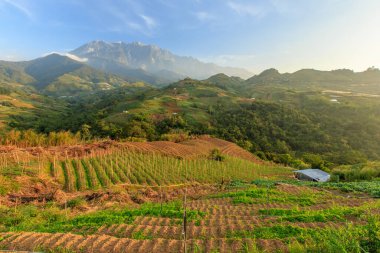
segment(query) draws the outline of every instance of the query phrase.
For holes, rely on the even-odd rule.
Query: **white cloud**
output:
[[[240,15],[244,15],[256,17],[262,17],[266,15],[265,11],[262,7],[255,5],[251,3],[244,3],[236,1],[229,1],[227,4],[229,8],[230,8],[235,12]]]
[[[146,15],[140,14],[139,16],[142,18],[147,28],[151,30],[152,29],[156,27],[157,25],[156,21],[153,18]]]
[[[135,22],[129,21],[131,22],[128,22],[126,23],[129,28],[139,31],[143,32],[144,29],[143,29],[142,25],[139,24]]]
[[[20,60],[20,57],[15,55],[6,55],[3,57],[0,58],[8,61],[16,61]]]
[[[81,58],[75,55],[68,53],[67,53],[63,54],[63,55],[68,57],[72,59],[73,60],[80,62],[86,62],[89,60],[86,58]]]
[[[198,11],[200,12],[195,12],[194,14],[198,20],[203,21],[201,22],[206,21],[207,21],[216,19],[217,18],[213,15],[207,12],[203,11]]]
[[[108,25],[106,29],[108,31],[122,33],[129,32],[137,32],[143,34],[147,36],[151,36],[154,30],[158,24],[156,20],[152,17],[145,14],[143,8],[139,6],[134,3],[127,2],[126,4],[119,7],[107,4],[102,6],[109,14],[112,18],[116,19],[117,23],[113,25]],[[123,11],[124,8],[127,11]]]
[[[255,64],[254,63],[254,62],[257,57],[256,55],[252,54],[222,54],[224,55],[219,55],[204,57],[206,58],[201,58],[202,61],[215,63],[219,65],[225,66],[240,67],[244,66],[249,68],[250,67]]]
[[[52,52],[46,53],[41,56],[43,57],[53,54],[57,54],[63,56],[65,56],[73,60],[80,62],[86,62],[89,60],[86,58],[81,58],[75,55],[69,53],[65,53],[53,51]]]
[[[24,2],[22,2],[15,0],[0,0],[0,3],[5,3],[11,6],[16,9],[20,12],[24,14],[25,16],[31,20],[34,20],[35,18],[33,12],[28,8]]]

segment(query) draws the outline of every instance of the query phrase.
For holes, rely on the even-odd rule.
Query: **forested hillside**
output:
[[[11,86],[20,85],[31,88],[40,93],[58,97],[71,96],[76,96],[90,93],[95,91],[108,90],[124,86],[143,86],[144,84],[140,82],[138,83],[129,82],[128,78],[124,78],[94,69],[80,62],[74,60],[68,57],[56,54],[50,54],[50,55],[29,61],[21,62],[10,62],[0,61],[0,84]]]
[[[127,86],[94,92],[64,99],[61,103],[65,106],[55,113],[48,111],[33,114],[33,120],[22,114],[12,115],[10,124],[18,129],[30,129],[47,134],[52,131],[68,130],[74,133],[79,132],[86,138],[110,138],[114,139],[137,138],[151,140],[163,139],[180,134],[184,136],[195,134],[211,134],[234,142],[265,159],[302,167],[305,162],[321,168],[330,167],[339,164],[353,164],[370,160],[380,159],[380,101],[375,93],[364,93],[370,89],[376,90],[375,80],[363,79],[368,81],[368,85],[363,85],[363,90],[353,91],[348,85],[345,90],[338,90],[343,84],[330,85],[330,90],[325,90],[322,84],[327,77],[331,79],[335,72],[327,74],[314,71],[312,77],[304,77],[303,83],[314,83],[308,87],[299,82],[294,81],[295,85],[283,84],[283,76],[274,70],[269,70],[246,81],[241,79],[220,74],[203,81],[199,81],[188,78],[160,89],[147,86]],[[301,80],[300,73],[294,73],[296,77]],[[367,70],[372,72],[376,74],[378,70]],[[248,84],[255,79],[256,84]],[[276,76],[282,81],[277,82]]]

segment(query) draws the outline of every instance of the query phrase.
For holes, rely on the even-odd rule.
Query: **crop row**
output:
[[[183,159],[155,154],[150,154],[135,152],[124,150],[121,150],[108,154],[82,158],[67,159],[59,162],[54,161],[50,163],[50,174],[63,183],[66,191],[77,191],[88,189],[96,189],[119,184],[132,184],[154,186],[170,185],[181,184],[191,182],[210,183],[223,182],[231,180],[243,180],[248,181],[274,174],[288,175],[290,171],[286,169],[256,164],[255,163],[237,158],[229,157],[222,162],[208,159]]]
[[[262,252],[277,252],[376,252],[379,248],[380,216],[379,218],[380,201],[375,199],[367,199],[358,206],[343,206],[338,204],[344,197],[323,191],[309,188],[310,199],[303,204],[296,203],[294,197],[305,198],[301,191],[302,187],[281,184],[270,187],[260,185],[216,194],[190,201],[186,206],[187,219],[186,224],[188,252]],[[145,203],[136,208],[129,207],[100,210],[81,214],[67,215],[66,210],[57,206],[39,208],[34,205],[0,209],[0,233],[0,246],[5,249],[32,250],[46,251],[62,247],[77,252],[148,252],[181,252],[182,246],[184,203],[176,201],[161,204]],[[242,197],[254,202],[237,202],[233,200]],[[314,207],[326,202],[327,206],[321,210]],[[356,196],[350,198],[351,203],[356,201]],[[67,170],[67,176],[72,175]],[[248,245],[241,243],[246,241]]]

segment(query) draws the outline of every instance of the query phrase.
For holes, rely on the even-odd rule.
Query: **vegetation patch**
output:
[[[380,198],[380,181],[374,180],[376,181],[369,181],[347,182],[332,182],[320,183],[301,181],[286,181],[286,183],[294,184],[297,185],[310,186],[319,188],[323,188],[339,190],[344,192],[361,193],[365,193],[377,198]]]
[[[353,217],[357,217],[364,213],[364,210],[357,208],[353,208],[336,207],[320,210],[310,210],[288,209],[261,209],[257,212],[262,215],[276,216],[280,216],[280,221],[301,222],[316,222],[339,221],[344,221],[348,216]]]
[[[34,206],[25,206],[15,210],[4,207],[0,210],[0,225],[4,226],[6,231],[25,231],[48,232],[52,233],[61,232],[68,232],[87,227],[98,228],[104,225],[121,224],[131,224],[137,216],[176,218],[182,218],[184,212],[182,203],[178,202],[165,203],[161,206],[160,204],[148,203],[142,205],[136,209],[114,210],[109,210],[97,211],[92,213],[79,215],[72,217],[67,217],[65,211],[53,206],[49,208],[39,209]],[[187,210],[187,220],[194,221],[201,219],[206,213],[194,210]]]
[[[302,194],[297,196],[273,189],[272,186],[268,187],[264,186],[264,188],[260,183],[260,187],[250,188],[250,189],[218,194],[211,196],[211,198],[232,198],[232,203],[237,204],[253,204],[276,203],[293,204],[301,206],[310,206],[316,204],[319,194]]]
[[[290,237],[296,237],[301,235],[306,229],[288,225],[274,225],[276,226],[266,227],[258,227],[253,230],[247,231],[237,231],[229,232],[226,237],[229,238],[246,238],[269,239],[282,239]]]

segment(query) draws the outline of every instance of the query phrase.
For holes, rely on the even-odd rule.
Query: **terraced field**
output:
[[[180,159],[173,157],[135,152],[123,149],[112,153],[100,156],[93,156],[82,158],[67,159],[59,162],[50,162],[50,175],[64,185],[64,189],[69,192],[93,189],[105,188],[114,185],[126,184],[131,185],[160,186],[181,184],[190,182],[207,183],[212,183],[233,180],[244,180],[248,181],[264,177],[265,176],[270,177],[274,175],[286,177],[291,175],[290,170],[279,167],[257,164],[247,160],[232,157],[228,156],[224,162],[215,161],[207,158],[193,159]]]
[[[379,228],[380,201],[369,197],[351,195],[350,197],[315,188],[285,184],[265,185],[259,183],[239,188],[232,188],[228,190],[196,199],[189,199],[186,205],[179,201],[172,203],[143,205],[134,209],[113,209],[66,217],[47,224],[38,224],[39,215],[32,217],[29,222],[33,226],[13,225],[0,234],[0,248],[11,250],[55,250],[61,252],[183,252],[185,248],[187,252],[273,252],[277,251],[300,252],[376,252],[379,241],[370,232]],[[185,208],[187,215],[184,223],[183,215]],[[186,241],[184,236],[186,230]]]
[[[3,149],[0,158],[0,249],[65,253],[82,252],[250,252],[377,252],[380,247],[380,203],[378,199],[380,187],[376,182],[331,183],[321,184],[297,182],[292,179],[292,169],[265,163],[232,143],[208,137],[202,137],[180,143],[157,142],[147,143],[104,143],[73,147],[35,148],[21,150]],[[225,157],[222,162],[208,156],[213,148],[218,148]]]
[[[152,142],[142,143],[136,142],[112,143],[101,143],[66,147],[34,148],[18,149],[14,147],[3,147],[0,151],[0,175],[37,177],[47,179],[55,183],[66,192],[78,192],[86,190],[95,190],[106,189],[116,185],[149,186],[169,186],[194,182],[208,184],[223,183],[233,180],[242,180],[249,181],[263,177],[274,178],[284,178],[292,176],[291,169],[263,162],[250,153],[230,142],[205,136],[179,143],[169,142]],[[223,162],[217,161],[209,157],[213,148],[218,149],[225,157]],[[58,188],[54,187],[53,192]]]
[[[81,157],[89,155],[95,155],[111,153],[115,150],[123,149],[131,151],[146,153],[152,153],[179,158],[196,158],[208,156],[213,149],[219,149],[222,154],[251,161],[260,165],[263,161],[254,156],[253,154],[245,150],[233,143],[219,139],[206,136],[200,136],[192,139],[177,143],[168,141],[138,142],[126,142],[106,141],[88,144],[53,147],[35,147],[19,148],[12,146],[0,146],[0,165],[2,165],[2,160],[4,155],[9,158],[9,154],[19,154],[20,157],[27,155],[62,158],[73,157]]]

